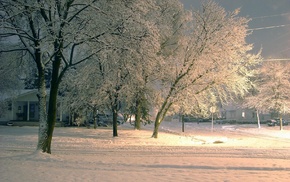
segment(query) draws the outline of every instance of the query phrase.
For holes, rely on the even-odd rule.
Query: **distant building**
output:
[[[257,112],[255,109],[243,108],[239,107],[239,105],[237,104],[227,104],[229,105],[222,107],[224,108],[220,108],[220,112],[221,118],[227,121],[250,122],[257,122]],[[260,121],[266,121],[270,119],[276,118],[278,117],[277,115],[273,113],[263,112],[259,111],[259,117]],[[288,120],[289,118],[290,117],[286,114],[282,116],[284,117],[283,118]]]

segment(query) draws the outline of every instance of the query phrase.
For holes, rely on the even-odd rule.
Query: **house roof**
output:
[[[15,90],[8,93],[7,92],[5,93],[1,93],[0,96],[0,101],[11,99],[16,99],[22,97],[28,96],[29,95],[34,94],[36,95],[38,91],[38,89],[23,89],[21,90]],[[47,90],[47,94],[49,91],[50,90]]]
[[[23,89],[25,90],[20,90],[18,96],[17,94],[18,97],[28,95],[33,93],[37,94],[38,90],[39,89]]]

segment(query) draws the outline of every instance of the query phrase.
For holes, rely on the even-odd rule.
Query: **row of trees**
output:
[[[235,98],[244,96],[253,85],[252,78],[260,61],[260,55],[251,54],[252,46],[246,43],[245,39],[248,34],[247,25],[249,20],[238,16],[239,11],[227,12],[217,4],[211,1],[206,2],[200,9],[186,11],[178,0],[163,1],[147,0],[142,1],[134,0],[123,0],[119,1],[105,0],[10,0],[1,0],[1,29],[0,38],[3,43],[13,40],[15,46],[8,46],[1,50],[1,54],[19,52],[24,53],[26,60],[33,60],[37,69],[40,113],[40,118],[38,150],[51,154],[51,144],[54,127],[56,120],[57,97],[60,92],[65,96],[67,105],[72,109],[80,110],[89,108],[93,111],[109,108],[113,114],[113,136],[118,136],[117,129],[117,116],[120,111],[127,113],[134,112],[138,124],[141,117],[146,118],[150,108],[156,108],[155,126],[152,137],[158,138],[158,128],[167,114],[181,112],[185,114],[206,114],[209,107],[219,103],[225,103]],[[48,110],[46,106],[46,85],[45,74],[49,70],[51,74]]]

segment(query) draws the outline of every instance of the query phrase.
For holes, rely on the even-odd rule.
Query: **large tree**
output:
[[[249,54],[253,47],[244,41],[248,33],[247,27],[248,19],[237,16],[239,11],[227,12],[216,3],[210,1],[202,5],[201,10],[196,11],[192,11],[192,20],[188,21],[186,25],[192,25],[184,28],[184,32],[181,38],[179,37],[178,45],[171,56],[167,56],[163,66],[163,77],[160,83],[160,102],[158,106],[158,112],[155,121],[155,125],[152,137],[158,138],[158,129],[166,114],[171,108],[175,112],[179,111],[181,106],[189,113],[192,109],[196,112],[200,112],[210,107],[209,103],[215,100],[221,102],[225,102],[230,98],[245,94],[250,87],[251,83],[248,78],[252,75],[252,66],[256,64],[259,56]]]
[[[129,105],[131,110],[135,116],[135,120],[134,125],[135,129],[140,129],[141,125],[141,120],[146,123],[151,122],[151,118],[155,117],[154,105],[156,104],[156,93],[158,96],[158,83],[164,78],[166,71],[159,71],[165,68],[164,66],[168,55],[172,55],[176,51],[178,38],[181,35],[185,21],[190,16],[183,8],[182,4],[177,0],[172,0],[170,1],[154,1],[155,9],[148,14],[147,18],[155,28],[154,36],[153,38],[154,42],[146,40],[142,42],[142,47],[137,47],[135,51],[138,53],[137,59],[138,63],[134,65],[134,71],[133,75],[139,75],[133,81],[132,87],[134,91],[132,96],[133,100]]]
[[[18,1],[6,0],[1,0],[1,26],[3,30],[0,35],[2,37],[13,39],[21,46],[20,48],[3,50],[0,52],[7,52],[24,51],[30,54],[38,70],[38,93],[40,112],[40,117],[38,149],[47,153],[51,153],[51,144],[54,127],[56,120],[57,98],[59,85],[63,77],[68,70],[82,63],[90,58],[106,46],[105,40],[99,41],[102,36],[117,29],[116,24],[112,24],[107,21],[110,14],[103,11],[101,6],[107,3],[113,3],[112,1],[100,0],[101,1],[91,0],[50,0],[46,1],[40,0],[23,0]],[[45,71],[50,68],[52,74],[49,94],[48,109],[46,109],[46,104]]]

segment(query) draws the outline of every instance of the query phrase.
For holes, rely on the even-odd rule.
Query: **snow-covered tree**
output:
[[[248,76],[252,76],[252,67],[259,61],[259,55],[251,55],[252,46],[245,43],[245,38],[248,34],[247,27],[248,19],[237,16],[239,11],[227,12],[217,4],[211,1],[209,1],[202,5],[202,9],[197,11],[192,11],[192,20],[188,21],[184,30],[183,35],[178,37],[178,46],[173,47],[174,51],[167,53],[168,48],[160,51],[166,58],[161,68],[162,75],[165,76],[161,78],[160,89],[158,111],[155,122],[155,126],[152,137],[158,138],[158,129],[168,111],[178,112],[182,106],[184,113],[198,113],[208,110],[214,100],[224,102],[239,95],[244,95],[250,87],[251,83]]]
[[[110,17],[117,12],[107,12],[101,8],[105,5],[108,7],[116,2],[115,1],[99,0],[49,0],[45,1],[41,0],[14,1],[10,0],[3,0],[0,2],[1,8],[1,27],[3,31],[0,36],[16,39],[21,48],[4,50],[3,52],[25,51],[31,56],[38,70],[38,81],[40,116],[40,120],[38,149],[44,152],[51,153],[51,144],[54,127],[56,120],[57,98],[59,85],[66,72],[89,59],[101,50],[107,46],[105,38],[101,40],[102,36],[113,32],[119,28],[119,24],[112,24]],[[48,109],[46,109],[46,102],[45,73],[46,69],[51,69],[52,71]]]
[[[153,1],[150,0],[126,5],[130,9],[124,14],[120,14],[115,19],[116,22],[123,22],[114,36],[106,37],[106,41],[111,41],[114,46],[99,53],[97,59],[98,63],[94,65],[90,65],[91,71],[86,70],[84,74],[80,74],[80,81],[77,85],[89,91],[88,85],[87,87],[80,86],[83,79],[85,77],[87,81],[91,80],[89,85],[98,85],[98,90],[94,87],[97,94],[93,97],[90,97],[95,94],[85,94],[88,92],[81,92],[85,95],[80,98],[85,98],[89,97],[92,102],[100,104],[105,101],[105,105],[109,105],[112,112],[117,109],[112,109],[112,107],[122,109],[126,112],[131,109],[135,115],[135,127],[139,130],[141,117],[143,114],[143,118],[148,119],[149,105],[153,105],[153,101],[155,102],[153,94],[153,89],[159,81],[160,77],[164,77],[165,70],[161,71],[166,63],[167,55],[172,55],[177,46],[177,37],[181,35],[182,27],[189,14],[185,13],[180,2],[176,0],[166,1]],[[117,103],[123,103],[121,107],[116,107]],[[113,9],[123,8],[121,4]],[[85,73],[91,76],[84,76]],[[163,52],[160,51],[161,47]]]
[[[110,34],[103,36],[103,40],[112,45],[106,49],[101,51],[93,58],[95,61],[85,65],[78,74],[75,90],[79,90],[79,95],[72,104],[78,107],[81,105],[89,105],[100,110],[108,110],[112,112],[113,116],[113,136],[117,136],[117,115],[121,108],[124,111],[138,101],[138,98],[144,96],[146,81],[152,75],[154,66],[157,62],[157,52],[159,47],[158,38],[158,33],[154,24],[152,13],[158,10],[158,6],[156,6],[155,1],[150,0],[146,1],[127,1],[127,3],[119,2],[107,7],[106,12],[116,12],[110,22],[115,25],[116,29]],[[68,92],[74,93],[73,88],[69,88],[67,95],[72,95]],[[71,85],[68,82],[67,86]],[[140,95],[141,91],[143,95]]]
[[[179,35],[180,31],[177,26],[181,26],[184,17],[185,19],[186,17],[184,13],[183,7],[178,0],[172,0],[168,1],[152,1],[154,4],[154,8],[151,7],[145,17],[145,21],[146,20],[150,22],[150,29],[156,29],[148,33],[150,38],[144,39],[140,42],[140,46],[135,47],[134,50],[137,62],[133,64],[134,72],[131,72],[131,75],[136,75],[132,81],[131,79],[131,88],[133,91],[131,95],[131,102],[127,103],[129,107],[135,116],[135,120],[134,125],[135,129],[140,129],[141,125],[141,119],[145,122],[150,122],[152,111],[152,106],[153,108],[155,103],[154,90],[156,87],[156,81],[160,79],[160,75],[163,72],[160,72],[160,68],[163,64],[165,57],[162,56],[160,50],[162,46],[164,51],[165,49],[164,47],[172,47],[166,51],[173,51],[173,47],[175,47],[175,38]],[[167,38],[170,36],[172,38]]]
[[[290,99],[289,95],[290,89],[290,64],[287,62],[276,62],[278,61],[272,62],[268,61],[263,63],[261,67],[259,74],[256,79],[256,86],[251,95],[246,97],[245,101],[244,106],[258,110],[256,111],[271,112],[276,113],[280,120],[280,130],[284,129],[283,128],[282,119],[282,115],[290,112]]]

